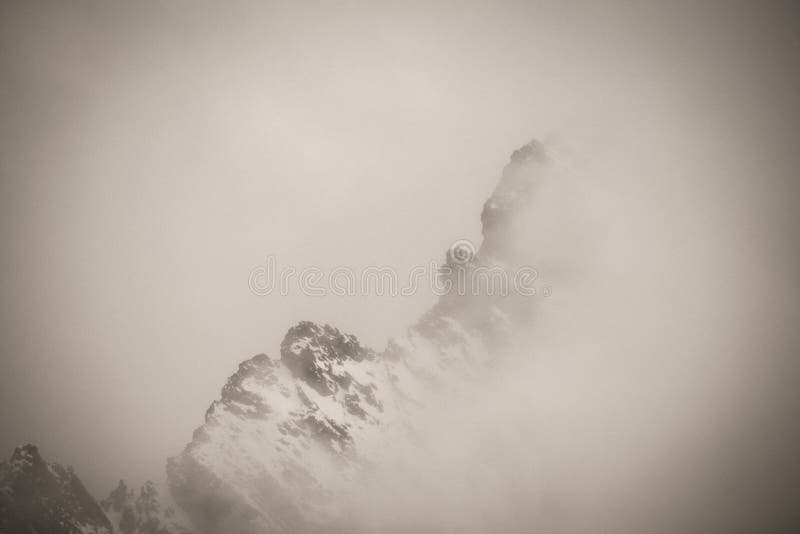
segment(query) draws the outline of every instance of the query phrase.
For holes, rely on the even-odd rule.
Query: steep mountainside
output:
[[[136,493],[123,482],[98,506],[71,469],[45,462],[32,444],[15,450],[11,460],[0,464],[0,534],[35,533],[44,534],[188,534],[325,533],[375,532],[354,517],[355,495],[369,487],[370,476],[381,466],[405,467],[397,451],[402,448],[410,458],[425,457],[425,415],[443,401],[452,402],[471,390],[480,392],[479,379],[493,368],[520,327],[531,320],[532,293],[489,285],[493,275],[504,273],[508,284],[516,280],[512,271],[526,265],[527,233],[522,216],[531,203],[538,185],[552,178],[554,163],[539,142],[532,142],[514,152],[492,196],[485,203],[481,217],[485,239],[477,251],[468,241],[457,241],[446,254],[440,273],[441,287],[450,286],[433,307],[399,339],[393,339],[380,354],[361,344],[358,339],[331,326],[302,321],[288,330],[277,355],[260,354],[241,363],[207,411],[205,421],[182,452],[167,462],[168,491],[161,491],[149,481]],[[415,527],[399,531],[421,532]]]
[[[31,533],[54,534],[112,534],[112,525],[70,467],[64,467],[56,463],[48,463],[43,460],[35,446],[27,445],[16,448],[10,460],[0,464],[0,532],[4,534]]]
[[[349,532],[356,530],[347,515],[347,498],[376,464],[393,461],[389,453],[397,442],[414,444],[418,417],[441,396],[468,386],[473,378],[485,372],[519,324],[530,320],[531,299],[511,291],[506,296],[488,291],[457,291],[459,278],[469,280],[477,269],[500,268],[507,272],[524,262],[516,242],[520,235],[516,220],[529,202],[537,181],[548,173],[552,163],[541,144],[535,141],[514,152],[493,195],[486,202],[482,215],[484,241],[478,253],[465,241],[449,249],[441,276],[455,285],[403,338],[391,341],[383,353],[375,353],[352,336],[327,325],[302,322],[288,330],[277,355],[260,354],[242,363],[223,388],[220,399],[211,404],[203,423],[183,452],[168,462],[168,480],[176,500],[186,511],[199,531],[209,533],[234,532],[246,533]]]

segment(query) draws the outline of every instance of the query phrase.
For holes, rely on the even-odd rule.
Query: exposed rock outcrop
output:
[[[26,445],[15,449],[9,461],[0,463],[0,532],[7,534],[39,533],[46,534],[112,534],[112,525],[100,507],[84,486],[71,467],[64,467],[57,463],[47,463],[34,445]]]

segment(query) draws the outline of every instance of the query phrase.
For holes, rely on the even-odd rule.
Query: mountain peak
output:
[[[544,144],[536,139],[533,139],[528,143],[517,149],[512,153],[510,158],[512,163],[517,163],[532,160],[542,163],[548,159],[548,153]]]
[[[117,486],[101,504],[106,511],[113,510],[119,512],[128,500],[132,498],[133,494],[124,481],[120,480]]]
[[[0,463],[0,532],[46,532],[52,534],[72,534],[76,532],[89,532],[95,534],[111,534],[112,526],[100,508],[71,468],[55,463],[49,463],[44,460],[35,445],[28,444],[15,449],[9,461]]]
[[[149,480],[142,485],[138,495],[121,479],[118,485],[100,504],[115,527],[115,531],[124,534],[189,534],[188,521],[176,511],[168,495],[159,492],[157,484]]]
[[[10,463],[22,467],[28,465],[33,466],[43,464],[45,463],[40,454],[38,449],[39,448],[32,444],[28,444],[16,447],[10,459]]]
[[[331,395],[343,387],[348,388],[348,377],[339,369],[345,361],[350,360],[357,362],[375,357],[374,351],[362,346],[356,336],[344,333],[329,325],[321,325],[308,321],[303,321],[290,328],[281,345],[281,360],[294,375],[307,383],[322,395]]]

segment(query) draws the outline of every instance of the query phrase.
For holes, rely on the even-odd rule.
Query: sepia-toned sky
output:
[[[535,137],[564,141],[578,158],[631,158],[637,171],[648,168],[642,154],[657,154],[658,169],[608,183],[625,186],[609,192],[630,209],[607,212],[617,228],[635,226],[644,236],[671,228],[674,241],[654,241],[663,269],[651,273],[685,277],[695,296],[676,294],[682,284],[671,281],[667,298],[674,304],[702,299],[710,337],[734,340],[765,365],[753,395],[770,400],[759,432],[791,439],[790,423],[797,355],[798,149],[800,117],[800,24],[789,3],[715,2],[98,2],[4,2],[0,8],[0,214],[2,320],[0,328],[0,455],[10,455],[15,445],[34,441],[47,458],[73,465],[90,490],[103,497],[119,479],[161,478],[166,458],[180,451],[238,362],[260,352],[276,354],[283,334],[299,318],[333,323],[379,349],[435,300],[426,290],[410,297],[254,296],[248,289],[248,273],[272,254],[279,265],[334,267],[393,266],[402,273],[440,258],[455,239],[480,240],[480,211],[511,151]],[[743,364],[725,373],[751,373],[756,367]],[[751,324],[754,330],[731,331],[732,325]]]

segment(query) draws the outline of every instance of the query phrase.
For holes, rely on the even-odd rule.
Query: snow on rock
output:
[[[419,414],[443,396],[470,387],[474,379],[484,374],[518,322],[529,319],[530,301],[516,296],[446,294],[401,338],[392,340],[381,354],[361,345],[357,338],[330,326],[304,321],[288,329],[278,356],[258,355],[241,363],[205,414],[205,420],[181,454],[168,461],[168,482],[175,498],[200,532],[277,533],[354,532],[342,504],[374,466],[391,460],[389,452],[398,441],[413,443]],[[486,265],[513,266],[518,260],[505,234],[512,231],[515,213],[527,205],[535,184],[550,161],[543,146],[535,140],[513,154],[493,195],[486,203],[482,214],[484,241],[477,255],[464,263],[449,262],[452,277]]]
[[[167,490],[149,481],[135,492],[122,481],[100,505],[89,495],[72,469],[44,461],[32,444],[17,448],[9,461],[0,463],[0,533],[95,534],[143,534],[234,533],[238,534],[349,533],[358,531],[348,514],[348,500],[378,466],[396,465],[398,443],[418,456],[419,437],[425,434],[425,411],[443,401],[457,402],[463,392],[481,393],[475,382],[490,369],[520,324],[530,320],[532,301],[517,294],[502,295],[486,291],[446,294],[402,337],[391,340],[381,354],[362,345],[356,337],[332,327],[303,321],[288,330],[277,355],[260,354],[242,362],[205,413],[205,421],[181,453],[167,462]],[[481,216],[484,240],[477,252],[463,261],[448,250],[442,276],[453,282],[487,268],[511,269],[523,263],[525,228],[518,216],[531,202],[535,188],[555,165],[544,145],[534,140],[513,153],[492,196],[485,203]]]

